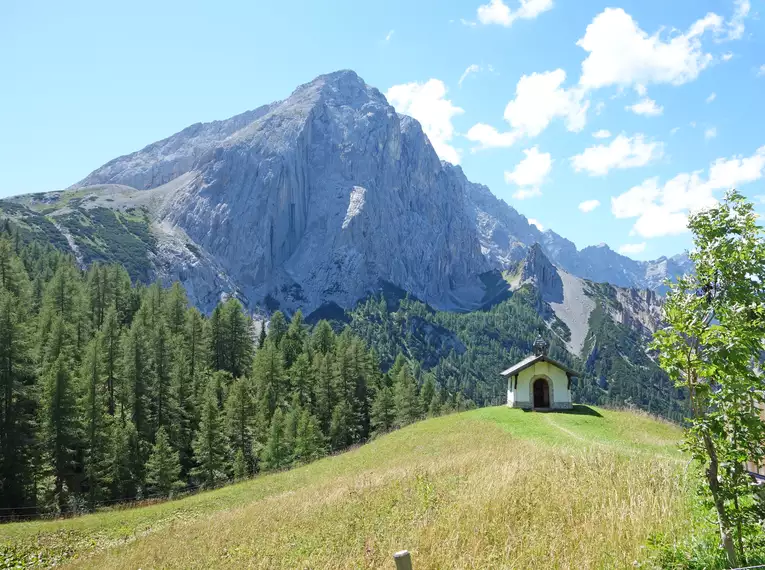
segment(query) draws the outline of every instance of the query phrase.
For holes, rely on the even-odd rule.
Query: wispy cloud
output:
[[[391,29],[387,34],[384,41],[386,42],[390,42],[395,33],[395,29]]]
[[[458,86],[461,87],[464,80],[471,74],[480,72],[482,68],[477,64],[470,64],[465,70],[462,74],[458,81]]]
[[[713,102],[716,98],[716,94],[717,93],[713,92],[706,98],[706,103],[709,103]]]

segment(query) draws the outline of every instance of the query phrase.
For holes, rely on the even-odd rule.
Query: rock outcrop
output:
[[[397,114],[378,90],[369,86],[351,70],[324,75],[296,89],[289,98],[221,121],[193,125],[170,137],[107,163],[73,187],[121,188],[100,206],[130,208],[135,201],[151,211],[158,247],[151,260],[160,279],[180,279],[190,289],[193,302],[207,311],[221,294],[237,294],[249,304],[310,311],[328,302],[347,307],[387,281],[442,309],[477,307],[484,293],[479,274],[492,269],[508,270],[530,254],[541,254],[552,269],[549,284],[540,273],[547,301],[562,302],[564,285],[553,264],[572,276],[629,287],[659,288],[663,279],[687,268],[682,258],[662,259],[651,263],[634,261],[602,246],[577,249],[573,243],[549,230],[544,233],[482,185],[469,182],[460,168],[440,161],[417,120]]]

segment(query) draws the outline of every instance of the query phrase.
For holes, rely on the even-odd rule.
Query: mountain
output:
[[[538,243],[546,254],[555,264],[571,274],[593,281],[610,283],[623,287],[647,288],[664,291],[664,281],[691,270],[692,266],[687,254],[679,254],[670,258],[662,257],[653,261],[637,261],[615,252],[605,244],[577,249],[575,244],[551,230],[541,231],[524,216],[495,195],[484,185],[469,182],[459,166],[445,164],[445,168],[451,171],[463,187],[467,208],[475,219],[483,253],[498,268],[507,269],[522,257],[526,249]]]
[[[626,287],[660,288],[661,281],[689,267],[684,256],[650,262],[636,262],[603,246],[577,250],[573,243],[550,231],[541,232],[522,215],[481,185],[469,182],[460,168],[440,161],[417,120],[397,114],[378,90],[369,86],[352,71],[338,71],[299,86],[287,99],[220,121],[193,125],[166,139],[105,164],[66,191],[16,197],[0,204],[6,215],[32,232],[49,232],[53,226],[83,264],[99,260],[125,263],[136,280],[182,281],[194,303],[208,312],[222,295],[236,295],[252,308],[312,311],[328,303],[347,308],[388,282],[441,309],[471,310],[480,306],[487,293],[481,275],[491,270],[509,270],[537,242],[554,264],[574,276]]]

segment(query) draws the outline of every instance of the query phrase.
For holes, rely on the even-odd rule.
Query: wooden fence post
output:
[[[394,558],[396,565],[396,570],[412,570],[412,565],[410,553],[406,550],[404,550],[394,554]]]

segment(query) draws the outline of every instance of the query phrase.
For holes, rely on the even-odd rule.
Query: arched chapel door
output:
[[[550,408],[549,386],[547,380],[543,378],[537,378],[533,384],[533,394],[534,408]]]

